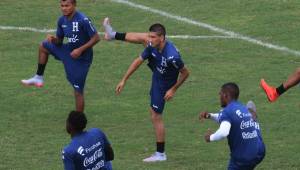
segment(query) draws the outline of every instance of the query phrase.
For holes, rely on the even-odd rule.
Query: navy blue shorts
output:
[[[55,57],[55,59],[60,60],[64,65],[66,76],[68,80],[74,89],[78,92],[83,93],[84,88],[86,79],[89,69],[92,60],[92,56],[81,56],[77,59],[73,59],[70,55],[72,51],[65,44],[58,46],[54,44],[47,41],[42,41],[42,46],[47,49],[49,53]],[[80,58],[87,57],[91,58],[90,60]]]
[[[229,162],[228,169],[229,170],[252,170],[264,159],[265,153],[261,154],[263,155],[258,155],[253,161],[245,163],[235,161],[231,158]]]
[[[150,106],[154,111],[160,114],[162,114],[164,109],[165,103],[164,97],[166,93],[175,83],[173,81],[172,83],[168,82],[163,82],[158,80],[154,78],[152,78],[152,83],[151,87],[150,94],[151,99]]]

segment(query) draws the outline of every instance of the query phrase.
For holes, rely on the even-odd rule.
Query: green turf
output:
[[[167,146],[168,161],[156,164],[146,164],[141,161],[155,150],[153,129],[148,111],[148,97],[151,75],[149,69],[144,65],[134,74],[128,82],[121,96],[114,96],[114,88],[132,61],[144,48],[140,45],[117,42],[101,42],[95,46],[94,60],[86,84],[86,111],[89,121],[88,127],[99,127],[105,131],[110,140],[115,151],[114,169],[121,170],[159,169],[170,170],[226,169],[229,156],[228,146],[226,140],[208,144],[204,142],[204,134],[208,128],[214,130],[219,126],[209,121],[202,124],[198,122],[198,112],[203,110],[214,111],[219,110],[218,89],[225,82],[234,81],[239,84],[241,91],[240,100],[245,103],[250,99],[256,101],[263,135],[267,149],[266,158],[257,169],[300,169],[299,106],[299,87],[292,88],[274,104],[268,103],[264,94],[259,86],[259,81],[263,76],[271,85],[278,85],[299,66],[300,57],[288,53],[270,49],[237,39],[207,39],[189,40],[171,39],[180,50],[184,61],[191,72],[189,79],[178,91],[173,101],[167,104],[164,116],[167,132]],[[62,64],[50,58],[45,74],[46,86],[40,89],[22,87],[20,80],[32,76],[36,69],[37,47],[47,34],[41,33],[0,30],[0,75],[1,79],[0,94],[0,138],[1,154],[0,169],[23,169],[37,170],[44,169],[55,170],[63,168],[60,154],[61,149],[71,140],[65,131],[65,120],[68,112],[74,108],[72,89],[66,80]],[[299,50],[299,32],[300,2],[295,0],[255,0],[249,1],[231,0],[227,1],[215,0],[159,1],[135,0],[132,1],[174,14],[240,33],[247,36],[293,49]],[[146,31],[152,22],[162,22],[170,35],[222,35],[217,33],[155,14],[105,0],[83,0],[78,2],[78,8],[92,18],[99,31],[103,31],[100,24],[105,16],[111,16],[114,27],[121,31]],[[60,14],[58,1],[28,0],[0,0],[0,25],[42,28],[55,28],[57,18]]]

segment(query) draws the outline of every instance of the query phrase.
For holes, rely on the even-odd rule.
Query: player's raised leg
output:
[[[21,83],[27,86],[31,86],[42,87],[44,83],[43,76],[46,65],[48,61],[49,52],[48,51],[46,48],[44,48],[42,44],[40,44],[39,49],[38,62],[38,66],[36,74],[32,78],[21,80]]]
[[[147,158],[142,161],[147,162],[151,162],[166,161],[167,159],[167,157],[164,150],[165,142],[165,129],[163,121],[162,114],[160,113],[155,112],[152,108],[150,108],[151,118],[153,126],[155,131],[156,139],[157,150],[154,154]]]
[[[279,91],[280,95],[286,91],[290,88],[298,84],[299,84],[300,80],[300,68],[298,68],[293,72],[295,73],[293,73],[288,77],[287,81],[282,84],[282,89],[283,87],[282,91]]]
[[[300,68],[297,68],[295,72],[290,75],[287,80],[276,88],[268,85],[263,78],[261,81],[261,86],[267,95],[269,101],[272,102],[276,101],[276,99],[290,88],[296,85],[300,82]]]
[[[105,34],[104,38],[107,40],[119,40],[128,42],[133,43],[142,44],[145,46],[147,45],[148,41],[148,33],[144,33],[130,32],[123,33],[114,31],[110,23],[110,20],[107,16],[103,21],[103,26],[105,30]]]

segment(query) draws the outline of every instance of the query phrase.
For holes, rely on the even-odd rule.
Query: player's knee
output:
[[[154,120],[155,122],[161,120],[162,116],[161,118],[161,113],[155,112],[157,111],[152,110],[151,114],[151,118],[153,122]]]
[[[43,52],[47,52],[45,53],[49,52],[47,50],[43,45],[43,43],[40,43],[39,46],[39,51]]]
[[[74,94],[76,98],[83,98],[83,92],[79,90],[74,89]]]

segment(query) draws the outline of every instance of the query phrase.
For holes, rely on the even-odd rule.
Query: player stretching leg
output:
[[[61,0],[60,5],[63,15],[58,19],[57,26],[56,36],[48,35],[46,40],[39,46],[38,66],[37,70],[36,75],[29,79],[20,81],[25,85],[30,86],[42,87],[44,83],[43,76],[44,72],[48,59],[49,54],[53,55],[55,59],[60,60],[64,65],[66,76],[71,85],[73,86],[76,106],[76,111],[82,112],[84,109],[84,98],[83,94],[86,77],[88,73],[93,57],[93,52],[92,48],[100,39],[96,29],[92,24],[90,20],[82,13],[76,10],[76,0]],[[62,43],[65,36],[68,41],[67,45]]]
[[[289,89],[294,86],[298,84],[299,84],[300,80],[300,68],[297,68],[295,72],[290,75],[287,80],[276,88],[268,85],[265,81],[266,80],[262,79],[261,80],[260,84],[263,89],[265,92],[269,101],[272,102],[276,101],[279,96],[281,95]]]
[[[150,107],[151,120],[155,130],[156,140],[156,152],[151,156],[143,160],[145,162],[152,162],[163,161],[167,160],[165,152],[165,129],[162,115],[165,103],[173,98],[177,90],[187,78],[189,75],[189,70],[185,67],[180,55],[175,46],[169,41],[165,39],[166,32],[165,27],[160,24],[153,24],[149,29],[149,44],[144,50],[140,57],[136,58],[132,63],[123,77],[119,83],[116,88],[116,93],[120,94],[129,78],[139,67],[145,60],[148,60],[148,65],[153,72],[152,77],[152,83],[150,93],[151,98]]]

